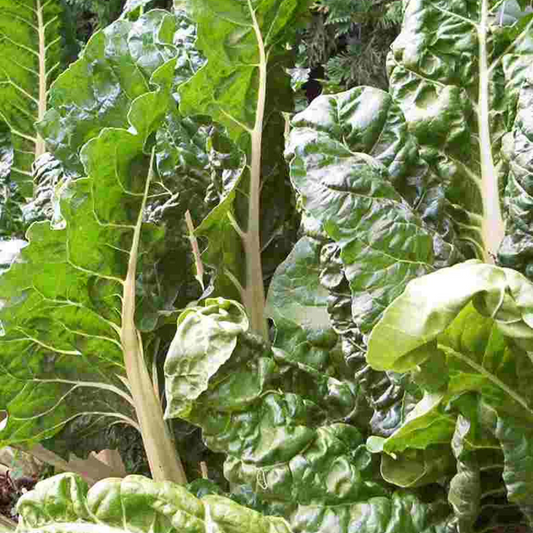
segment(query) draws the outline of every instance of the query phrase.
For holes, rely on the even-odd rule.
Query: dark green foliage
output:
[[[385,60],[391,44],[399,31],[402,15],[400,0],[320,0],[313,5],[309,26],[301,34],[301,40],[298,46],[297,62],[299,66],[311,68],[323,67],[325,80],[323,82],[324,92],[335,92],[359,85],[370,85],[386,89],[388,85],[385,66]]]

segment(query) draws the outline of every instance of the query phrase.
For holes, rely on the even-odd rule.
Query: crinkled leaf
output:
[[[391,95],[402,109],[411,132],[415,135],[422,154],[441,185],[442,209],[449,221],[454,240],[466,257],[476,256],[490,262],[490,254],[496,254],[504,233],[498,189],[506,183],[508,171],[508,159],[517,157],[506,155],[507,134],[513,129],[517,99],[533,54],[533,42],[530,19],[524,27],[519,21],[511,27],[502,27],[502,12],[515,2],[498,3],[491,0],[451,3],[444,0],[414,0],[406,3],[402,31],[393,44],[387,63]],[[524,201],[514,198],[510,188],[502,198],[512,204]],[[510,257],[506,264],[515,264]],[[515,230],[508,226],[511,236]],[[512,253],[508,246],[505,255]]]
[[[123,532],[130,531],[161,533],[187,532],[196,533],[207,533],[213,531],[272,533],[290,533],[290,528],[282,517],[265,517],[222,496],[210,495],[198,499],[182,487],[168,482],[156,482],[141,476],[129,476],[123,479],[107,479],[99,482],[89,489],[79,476],[71,474],[62,474],[40,482],[35,488],[20,499],[17,509],[21,517],[17,529],[18,533],[45,531],[67,532],[75,530],[84,533],[95,531]]]
[[[257,110],[260,51],[256,29],[260,34],[270,64],[275,64],[278,56],[285,55],[284,45],[295,28],[296,23],[309,4],[309,0],[275,0],[242,2],[233,0],[214,2],[207,0],[189,0],[188,5],[192,17],[198,25],[198,39],[196,45],[205,55],[207,62],[194,78],[181,87],[181,109],[184,114],[199,113],[209,115],[226,127],[231,138],[242,148],[248,150],[250,141],[249,134],[255,123]]]
[[[49,220],[55,229],[62,229],[65,223],[64,219],[61,213],[60,202],[61,188],[67,185],[68,180],[64,175],[63,168],[60,162],[47,151],[35,160],[33,168],[34,195],[32,200],[23,206],[24,220],[27,225],[37,221]]]
[[[31,166],[35,158],[45,152],[44,143],[35,130],[35,121],[42,119],[47,107],[48,92],[51,84],[59,73],[62,55],[62,39],[61,35],[62,15],[62,7],[59,0],[42,1],[38,0],[1,0],[0,8],[0,115],[10,128],[14,152],[11,179],[19,185],[21,193],[26,197],[32,197]]]
[[[151,90],[149,81],[153,73],[171,58],[176,58],[180,53],[174,42],[175,34],[179,32],[180,26],[187,23],[185,15],[181,13],[174,15],[164,10],[152,10],[141,17],[135,22],[120,20],[93,35],[80,58],[53,85],[50,92],[50,109],[38,126],[49,148],[62,163],[67,174],[82,175],[83,169],[79,155],[81,147],[90,139],[98,135],[104,127],[128,128],[129,124],[127,114],[133,100]]]
[[[531,237],[533,183],[531,179],[531,156],[533,152],[533,125],[530,111],[533,99],[533,71],[531,66],[528,71],[528,76],[521,89],[517,107],[517,113],[512,133],[508,134],[505,139],[506,154],[509,160],[510,167],[509,178],[505,191],[505,199],[507,210],[507,234],[499,251],[498,258],[503,265],[515,268],[523,272],[531,279],[533,272],[531,261],[532,242]]]
[[[338,336],[332,328],[327,310],[328,291],[320,285],[319,277],[320,271],[319,258],[321,243],[308,237],[303,237],[298,242],[286,260],[278,267],[270,284],[267,302],[267,313],[274,322],[276,330],[275,347],[281,349],[296,362],[305,363],[319,370],[326,370],[330,358],[335,359],[333,352],[338,349]],[[342,354],[337,354],[337,359],[341,358]]]
[[[319,222],[326,233],[340,245],[342,263],[352,291],[352,313],[357,326],[367,333],[390,302],[399,295],[409,280],[433,270],[436,263],[445,264],[454,258],[452,248],[430,229],[397,190],[403,191],[406,197],[415,201],[417,192],[410,182],[418,181],[422,187],[427,179],[427,166],[418,154],[416,144],[408,129],[400,109],[384,91],[368,88],[356,88],[341,94],[322,96],[314,100],[309,108],[295,116],[287,154],[291,161],[291,179],[303,202],[303,207]]]
[[[360,503],[333,507],[313,505],[309,506],[300,506],[298,510],[292,517],[291,524],[292,530],[296,533],[303,533],[310,530],[320,533],[331,531],[333,526],[338,531],[347,532],[355,530],[361,533],[380,533],[384,531],[397,533],[404,532],[443,533],[448,530],[447,521],[448,506],[442,502],[431,504],[424,504],[413,494],[401,492],[397,492],[389,497],[374,497]]]
[[[444,525],[446,504],[439,506],[440,514],[432,515],[431,508],[406,494],[393,496],[379,480],[377,458],[366,449],[363,436],[358,429],[338,420],[354,412],[357,402],[357,387],[323,374],[311,365],[316,364],[312,359],[306,364],[295,359],[294,355],[275,348],[271,352],[257,339],[241,333],[231,356],[210,379],[208,389],[195,400],[186,418],[203,429],[203,438],[210,449],[228,454],[224,469],[227,479],[233,484],[247,486],[254,498],[244,498],[260,509],[288,517],[294,531],[327,531],[332,519],[337,523],[340,531],[349,531],[348,516],[369,513],[374,517],[360,523],[370,531],[386,525],[392,531],[402,531],[409,518],[401,501],[411,501],[421,525],[428,519],[422,530],[439,531]],[[167,398],[172,402],[173,390],[167,387]],[[397,513],[393,516],[388,513],[397,505]]]
[[[393,381],[390,375],[384,372],[373,370],[368,364],[365,357],[366,349],[365,340],[352,315],[352,303],[350,287],[345,275],[340,253],[340,246],[333,242],[329,242],[322,247],[320,258],[320,283],[329,293],[327,308],[332,327],[340,338],[342,351],[350,376],[357,384],[361,391],[361,399],[364,398],[371,411],[371,419],[363,424],[370,427],[371,434],[383,437],[389,436],[394,430],[398,428],[407,410],[406,393],[404,389],[404,383],[400,384]],[[308,217],[303,217],[303,227],[307,226]]]

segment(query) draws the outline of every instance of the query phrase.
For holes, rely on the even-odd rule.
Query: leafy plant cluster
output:
[[[127,426],[141,435],[152,478],[103,479],[91,487],[77,474],[62,474],[40,483],[20,500],[18,531],[71,530],[207,531],[451,533],[495,532],[501,527],[531,527],[533,523],[533,343],[530,220],[532,184],[533,17],[526,6],[489,1],[408,0],[401,30],[388,55],[389,91],[365,86],[321,96],[286,122],[293,108],[290,49],[310,5],[305,0],[188,0],[185,10],[139,10],[144,2],[130,2],[121,18],[92,36],[79,59],[48,85],[46,61],[13,66],[0,97],[12,138],[11,179],[34,195],[41,215],[3,256],[0,274],[0,404],[5,414],[0,427],[0,445],[27,446],[40,442],[62,456],[115,446],[113,428]],[[206,447],[224,457],[223,473],[229,485],[216,484],[211,474],[190,482],[177,432],[184,422],[199,427]],[[53,24],[57,11],[44,12],[39,0],[27,0],[33,28]],[[13,93],[27,112],[19,124],[6,102]],[[37,157],[31,180],[21,164],[28,153]],[[41,80],[38,98],[25,75],[29,69]],[[33,34],[19,30],[20,43],[30,49]],[[42,30],[35,46],[42,53]]]

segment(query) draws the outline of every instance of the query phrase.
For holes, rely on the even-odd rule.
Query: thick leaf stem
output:
[[[501,212],[498,184],[498,177],[493,158],[490,131],[490,73],[487,50],[488,42],[487,36],[489,11],[488,6],[488,0],[481,0],[481,19],[478,28],[479,54],[479,93],[478,112],[479,134],[480,157],[482,180],[481,186],[482,190],[484,215],[482,225],[482,234],[484,250],[484,260],[488,263],[494,263],[494,258],[505,233],[505,228]]]
[[[136,268],[137,263],[143,212],[153,172],[154,153],[152,153],[149,175],[147,179],[145,193],[135,229],[129,259],[127,275],[124,285],[124,291],[122,305],[122,319],[121,338],[127,375],[141,431],[143,441],[154,481],[170,481],[180,484],[186,484],[187,480],[181,463],[164,420],[162,407],[156,394],[148,371],[145,364],[141,336],[135,325],[134,318],[135,308]]]
[[[264,312],[265,306],[265,295],[264,291],[261,258],[260,229],[260,200],[261,178],[261,157],[263,124],[266,96],[267,72],[267,59],[262,35],[251,1],[247,0],[259,49],[259,83],[255,122],[251,135],[250,193],[249,198],[248,223],[247,230],[243,241],[246,255],[246,299],[245,303],[250,319],[252,330],[268,339],[268,330]]]

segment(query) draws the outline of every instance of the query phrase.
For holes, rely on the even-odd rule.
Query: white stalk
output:
[[[484,249],[484,260],[488,263],[494,263],[494,259],[505,233],[505,227],[501,212],[498,185],[498,177],[493,158],[490,129],[490,78],[491,74],[488,63],[487,44],[487,35],[489,11],[488,6],[488,0],[481,0],[481,19],[478,28],[479,52],[479,97],[477,110],[479,127],[479,138],[481,173],[482,178],[481,185],[483,204],[482,236]]]

